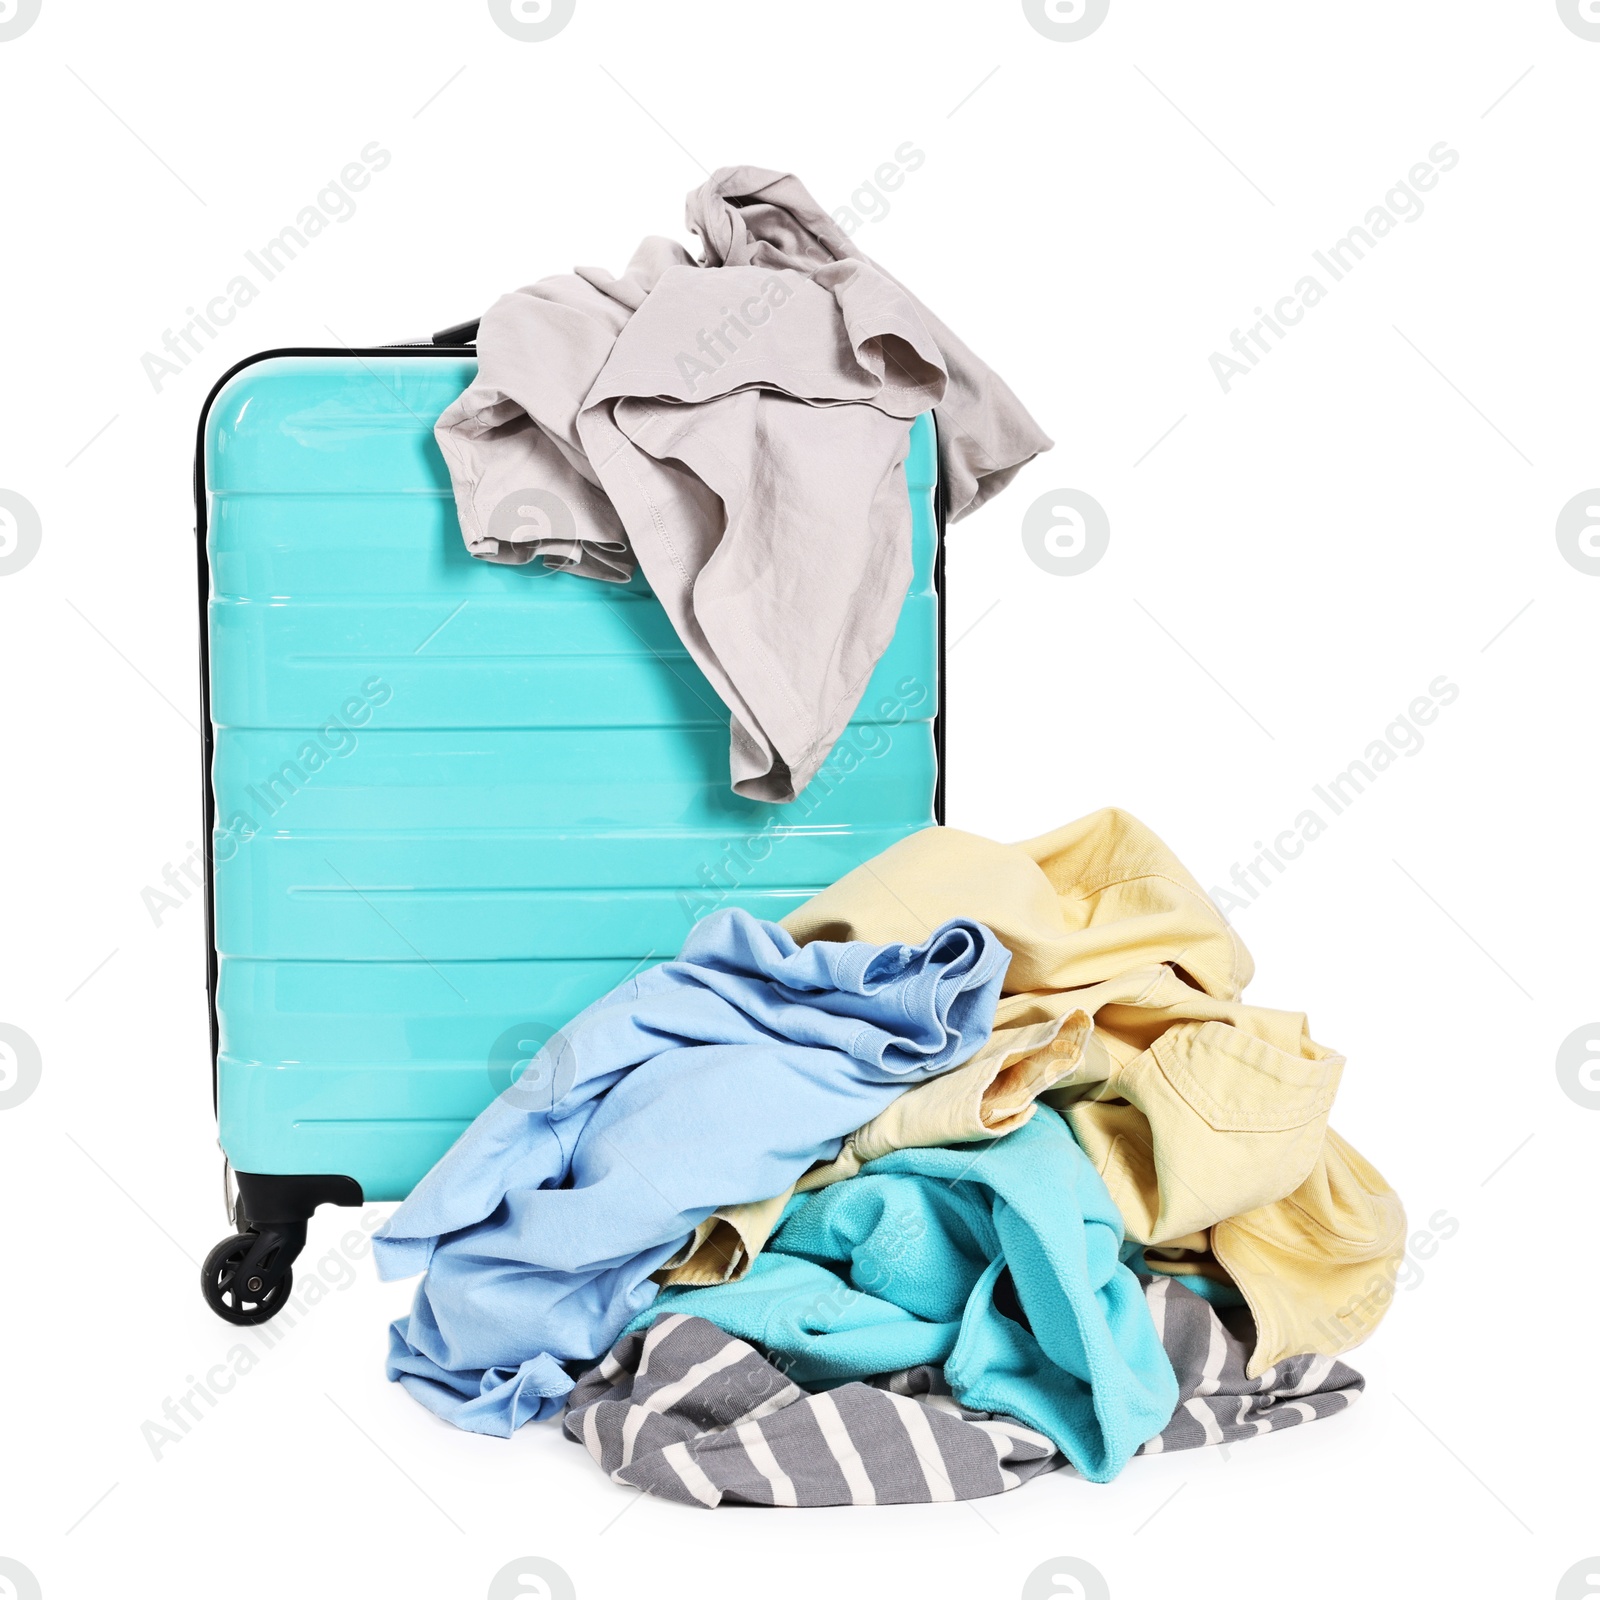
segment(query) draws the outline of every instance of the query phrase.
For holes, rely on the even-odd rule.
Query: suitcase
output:
[[[196,467],[213,1092],[235,1231],[210,1253],[201,1275],[207,1303],[233,1323],[264,1322],[290,1299],[293,1262],[317,1205],[400,1200],[562,1024],[636,971],[675,956],[696,918],[727,904],[773,920],[903,836],[942,819],[942,511],[932,415],[915,420],[905,469],[914,527],[914,576],[894,638],[832,758],[796,802],[778,806],[735,797],[728,784],[728,713],[683,647],[640,573],[624,586],[473,559],[464,547],[433,423],[476,373],[470,323],[416,346],[266,351],[226,373],[202,409]]]

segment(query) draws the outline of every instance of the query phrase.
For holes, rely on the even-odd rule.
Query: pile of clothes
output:
[[[1162,841],[1125,812],[1108,809],[1017,846],[937,827],[906,837],[775,925],[724,909],[698,923],[677,959],[637,975],[575,1018],[517,1082],[486,1110],[383,1228],[375,1248],[384,1277],[424,1274],[411,1315],[393,1324],[388,1370],[417,1400],[459,1427],[497,1436],[554,1415],[613,1479],[688,1504],[828,1505],[915,1502],[989,1496],[1057,1466],[1103,1483],[1135,1456],[1239,1440],[1344,1410],[1363,1383],[1338,1357],[1371,1333],[1391,1299],[1405,1241],[1402,1205],[1377,1171],[1327,1125],[1344,1058],[1311,1040],[1304,1016],[1245,1003],[1253,963],[1231,926]]]
[[[1363,1384],[1337,1357],[1368,1335],[1388,1306],[1403,1248],[1404,1213],[1382,1177],[1327,1125],[1344,1060],[1311,1040],[1304,1016],[1245,1004],[1251,959],[1216,907],[1158,838],[1114,809],[1013,847],[943,827],[912,834],[774,925],[729,908],[697,923],[676,959],[639,974],[577,1016],[469,1129],[378,1235],[384,1276],[424,1275],[411,1314],[392,1327],[389,1375],[450,1423],[494,1436],[555,1415],[613,1479],[688,1504],[832,1505],[944,1500],[995,1494],[1055,1466],[1106,1482],[1135,1455],[1231,1441],[1342,1411]],[[730,783],[746,799],[782,804],[802,792],[849,721],[896,625],[912,569],[904,462],[912,418],[935,411],[943,492],[953,521],[987,501],[1050,442],[1005,384],[897,280],[863,255],[791,174],[724,167],[687,198],[700,253],[650,237],[620,277],[589,267],[505,295],[481,321],[478,377],[436,425],[467,546],[475,556],[623,583],[639,569],[730,715]]]

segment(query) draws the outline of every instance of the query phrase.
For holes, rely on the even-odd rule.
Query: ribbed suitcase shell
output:
[[[245,365],[219,387],[202,422],[202,516],[206,573],[216,1089],[221,1144],[235,1171],[351,1176],[369,1199],[402,1199],[543,1038],[633,972],[676,954],[695,918],[722,904],[774,919],[890,843],[936,820],[939,643],[935,437],[929,416],[915,422],[906,473],[913,510],[915,573],[898,630],[830,764],[794,804],[746,802],[729,791],[727,715],[640,575],[625,586],[476,561],[465,552],[432,423],[476,373],[471,354],[396,351],[273,354]]]

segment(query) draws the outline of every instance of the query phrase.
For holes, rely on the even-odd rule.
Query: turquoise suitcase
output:
[[[468,324],[419,347],[267,351],[228,372],[203,408],[196,465],[213,1078],[220,1144],[236,1185],[233,1234],[214,1249],[202,1272],[206,1300],[229,1321],[262,1322],[286,1303],[308,1219],[319,1204],[400,1200],[562,1023],[642,967],[674,956],[697,917],[734,904],[773,920],[901,837],[941,819],[942,522],[933,417],[914,422],[906,471],[914,528],[914,576],[896,634],[833,757],[800,798],[785,806],[746,801],[729,790],[727,712],[682,646],[640,573],[625,586],[475,560],[465,550],[432,424],[476,374]]]

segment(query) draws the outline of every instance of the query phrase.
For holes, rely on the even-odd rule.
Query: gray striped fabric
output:
[[[951,1395],[939,1368],[923,1366],[808,1395],[753,1347],[700,1318],[671,1313],[621,1340],[598,1367],[580,1378],[569,1399],[564,1428],[614,1480],[681,1503],[816,1506],[911,1503],[978,1498],[1000,1493],[1064,1462],[1046,1437],[1011,1418],[963,1408]],[[1257,1380],[1244,1375],[1254,1333],[1245,1312],[1222,1312],[1178,1283],[1160,1276],[1145,1283],[1146,1301],[1178,1380],[1180,1399],[1171,1422],[1138,1453],[1152,1454],[1240,1440],[1328,1416],[1351,1405],[1364,1387],[1361,1375],[1333,1358],[1306,1355],[1280,1363]]]
[[[1209,1303],[1172,1279],[1157,1277],[1144,1283],[1147,1303],[1177,1378],[1180,1398],[1173,1417],[1162,1433],[1142,1446],[1138,1454],[1147,1455],[1213,1444],[1226,1444],[1325,1417],[1350,1407],[1365,1387],[1361,1375],[1333,1357],[1302,1355],[1281,1362],[1254,1380],[1245,1376],[1245,1366],[1254,1342],[1254,1328],[1244,1310],[1218,1312]]]
[[[1049,1439],[1017,1422],[966,1409],[934,1391],[929,1368],[894,1375],[877,1386],[855,1382],[813,1396],[797,1388],[754,1348],[701,1319],[672,1313],[620,1341],[598,1368],[581,1378],[570,1397],[564,1427],[614,1480],[671,1500],[711,1507],[724,1502],[788,1506],[874,1505],[971,1499],[1000,1493],[1061,1461]]]

